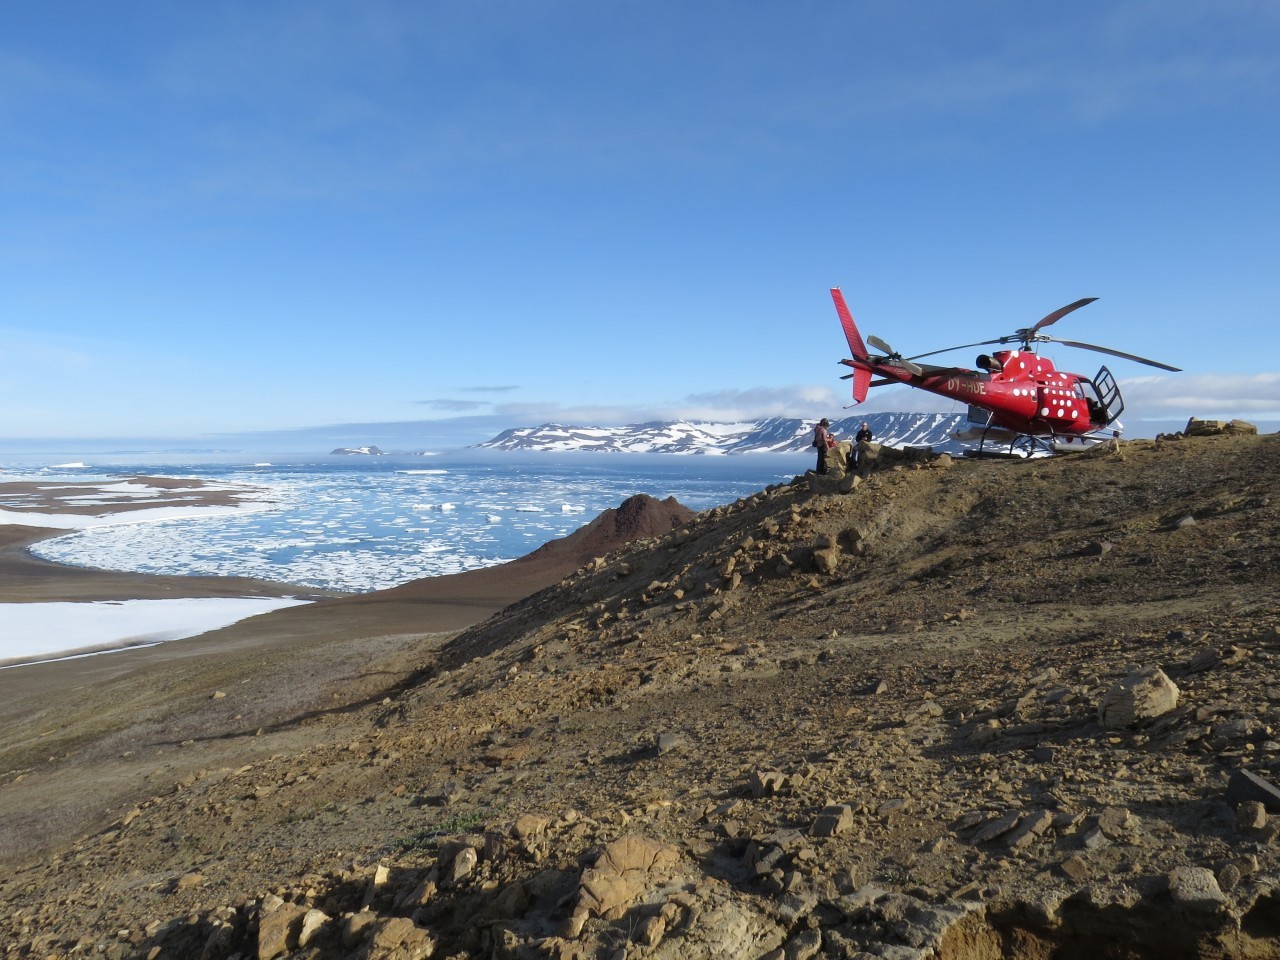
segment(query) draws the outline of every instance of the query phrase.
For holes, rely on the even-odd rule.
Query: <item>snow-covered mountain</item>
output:
[[[809,449],[816,420],[772,418],[762,420],[731,423],[679,421],[652,422],[614,427],[588,427],[553,424],[507,430],[475,447],[502,450],[557,452],[583,451],[636,453],[699,454],[794,453]],[[963,447],[951,436],[965,421],[962,415],[931,413],[878,413],[832,420],[831,431],[839,439],[851,439],[865,420],[878,442],[895,447],[926,446],[957,453]]]

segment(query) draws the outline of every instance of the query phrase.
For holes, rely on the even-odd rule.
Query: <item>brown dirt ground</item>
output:
[[[339,916],[369,902],[374,865],[419,882],[455,836],[503,833],[520,814],[549,823],[543,846],[524,840],[515,859],[487,855],[480,873],[411,914],[451,957],[498,955],[497,942],[469,919],[513,883],[534,901],[507,924],[508,942],[542,950],[569,908],[537,900],[549,871],[574,876],[596,845],[634,831],[676,847],[688,871],[687,897],[726,896],[797,942],[817,930],[823,956],[855,956],[862,920],[835,908],[868,884],[934,905],[981,903],[991,929],[958,933],[942,956],[1276,956],[1277,830],[1239,824],[1225,784],[1241,768],[1274,780],[1280,767],[1280,580],[1280,437],[1185,438],[1120,444],[1115,452],[1035,461],[935,463],[875,474],[850,493],[814,492],[803,478],[643,537],[570,575],[594,550],[567,559],[272,613],[208,636],[68,668],[55,663],[0,673],[0,906],[4,956],[68,955],[75,951],[151,957],[253,953],[259,904],[273,895]],[[1099,724],[1097,702],[1118,681],[1138,666],[1160,666],[1181,689],[1178,709],[1144,727],[1114,731]],[[582,956],[680,955],[600,917],[579,933]],[[1189,918],[1169,879],[1182,867],[1206,867],[1222,885],[1223,904]],[[1053,825],[1020,846],[979,838],[985,823],[1049,811]],[[852,824],[833,838],[812,838],[814,819],[830,804],[848,804]],[[333,932],[292,955],[335,958],[351,951]],[[410,915],[403,898],[372,904],[382,917]],[[1125,831],[1095,842],[1117,809]],[[775,846],[786,869],[755,869]],[[776,791],[758,788],[762,773],[778,774]],[[1104,930],[1111,954],[1083,935]],[[796,915],[787,897],[819,904]],[[838,544],[833,569],[818,555]]]

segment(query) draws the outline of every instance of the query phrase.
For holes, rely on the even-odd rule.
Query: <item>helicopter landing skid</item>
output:
[[[1055,453],[1055,438],[1052,434],[1047,437],[1036,436],[1029,434],[1018,434],[1009,439],[1007,431],[1001,428],[989,428],[982,431],[976,451],[970,451],[965,455],[1010,459],[1029,459],[1035,456],[1048,456]],[[999,441],[989,440],[988,433],[994,429],[1000,437]]]

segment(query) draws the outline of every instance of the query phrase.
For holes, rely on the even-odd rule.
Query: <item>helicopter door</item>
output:
[[[1117,419],[1124,410],[1123,401],[1117,384],[1109,369],[1102,366],[1091,382],[1081,377],[1077,384],[1077,390],[1083,395],[1089,410],[1091,423],[1099,427],[1107,426]],[[1088,384],[1088,391],[1083,387]],[[1088,396],[1091,391],[1094,396]]]

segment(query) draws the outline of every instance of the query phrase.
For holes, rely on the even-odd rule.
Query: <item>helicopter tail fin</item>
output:
[[[868,355],[865,345],[845,301],[841,289],[835,286],[830,292],[854,360],[865,362]],[[871,370],[850,363],[854,367],[853,379],[853,398],[856,403],[861,403],[866,399],[871,379]]]

